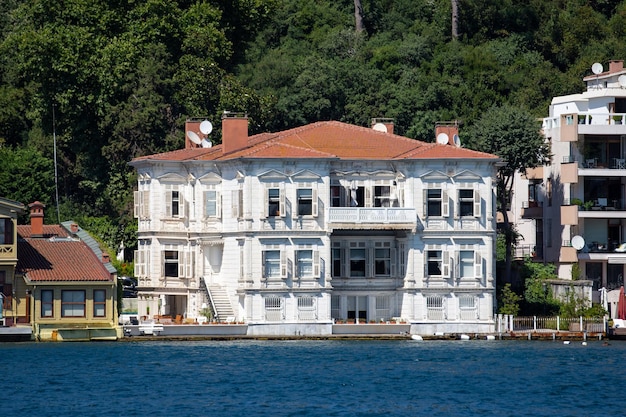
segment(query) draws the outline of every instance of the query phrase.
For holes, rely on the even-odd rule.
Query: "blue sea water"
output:
[[[0,416],[481,416],[622,416],[626,409],[626,342],[589,341],[585,347],[581,342],[499,341],[384,341],[309,340],[287,341],[236,340],[232,341],[79,343],[0,343],[0,389],[2,393]]]

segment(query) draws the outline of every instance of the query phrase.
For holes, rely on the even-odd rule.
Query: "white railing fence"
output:
[[[556,316],[551,317],[529,316],[523,316],[501,315],[497,315],[496,331],[500,333],[529,331],[536,332],[564,331],[585,332],[602,332],[606,331],[607,325],[606,318],[586,318],[584,317],[568,318]]]

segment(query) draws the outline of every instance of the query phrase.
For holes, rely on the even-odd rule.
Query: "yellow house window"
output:
[[[94,290],[93,305],[93,317],[106,317],[106,290]]]
[[[53,302],[53,290],[41,290],[41,317],[46,318],[53,317],[54,313],[53,308],[54,303]]]

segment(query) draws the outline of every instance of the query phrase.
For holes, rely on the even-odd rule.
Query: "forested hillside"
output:
[[[489,106],[506,105],[521,108],[538,117],[546,115],[551,96],[582,91],[581,77],[589,74],[592,63],[626,58],[626,2],[607,0],[217,0],[206,1],[126,0],[3,0],[0,4],[0,196],[27,203],[38,199],[49,206],[46,222],[58,222],[53,209],[55,201],[53,143],[56,138],[61,219],[75,218],[114,248],[122,240],[133,245],[135,224],[132,214],[133,171],[126,165],[133,157],[182,147],[185,118],[207,116],[217,128],[222,110],[245,111],[250,115],[252,133],[288,128],[315,121],[333,119],[366,126],[372,117],[394,117],[398,133],[418,139],[432,140],[434,121],[457,119],[470,129]],[[452,20],[454,3],[458,6],[458,20]],[[211,137],[218,142],[219,129]]]

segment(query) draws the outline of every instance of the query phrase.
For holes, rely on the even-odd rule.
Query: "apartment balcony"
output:
[[[544,169],[543,165],[538,167],[532,168],[527,168],[525,174],[526,178],[530,180],[534,179],[543,180],[543,173]]]
[[[578,225],[578,214],[579,210],[577,205],[562,205],[561,208],[561,225]]]
[[[576,118],[577,124],[577,130],[578,134],[618,135],[622,135],[626,134],[626,114],[622,113],[606,113],[602,114],[590,113],[578,113]]]
[[[387,230],[416,229],[418,222],[417,214],[415,208],[383,207],[333,207],[328,209],[328,226],[332,229],[374,229]]]
[[[539,219],[543,218],[543,208],[541,202],[531,201],[526,201],[522,203],[522,211],[521,216],[525,219]]]

